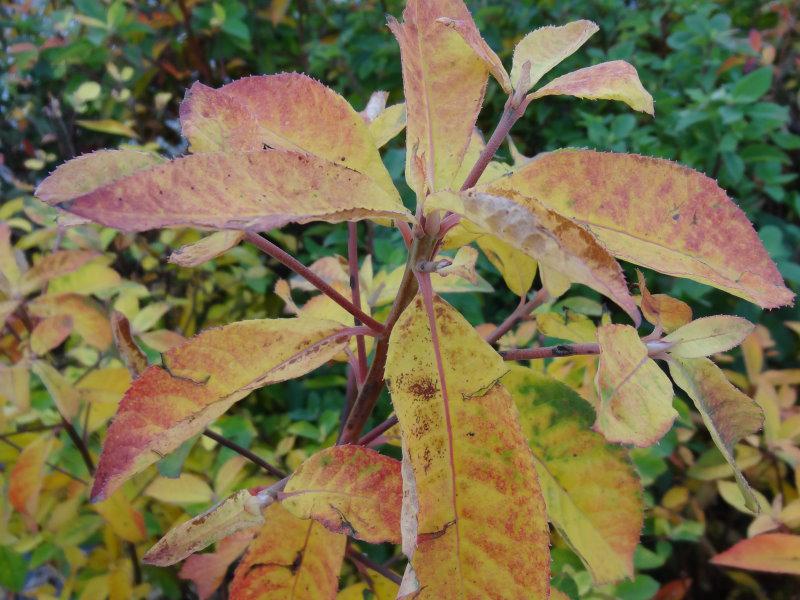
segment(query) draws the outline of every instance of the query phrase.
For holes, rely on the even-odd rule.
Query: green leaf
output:
[[[157,464],[157,469],[162,476],[174,479],[180,476],[184,463],[196,441],[196,437],[186,441],[177,449],[160,460]]]
[[[10,548],[5,546],[0,546],[0,587],[13,592],[19,592],[23,589],[25,582],[27,570],[27,563],[25,559]]]
[[[772,82],[772,67],[763,67],[745,76],[736,83],[732,91],[732,96],[735,101],[741,103],[748,103],[756,101],[764,95],[770,89]]]

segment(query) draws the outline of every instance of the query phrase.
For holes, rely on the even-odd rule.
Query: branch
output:
[[[94,475],[95,467],[90,453],[86,444],[81,436],[77,432],[71,423],[62,415],[62,423],[68,435],[78,450],[90,475]]]
[[[401,576],[388,568],[372,560],[364,554],[359,552],[348,545],[346,552],[347,557],[351,560],[369,569],[378,573],[388,579],[399,585],[401,584],[402,580]]]
[[[383,325],[365,313],[331,286],[315,273],[296,259],[274,244],[255,232],[247,231],[244,237],[265,253],[284,265],[291,270],[305,279],[360,321],[376,332],[383,332]]]
[[[362,436],[357,444],[364,446],[368,445],[398,423],[398,418],[394,415],[388,418],[380,424]]]
[[[230,449],[244,457],[263,469],[270,474],[281,479],[288,477],[282,470],[272,465],[251,451],[209,429],[205,429],[203,435],[215,441],[221,445]]]
[[[498,352],[506,360],[516,360],[558,358],[580,355],[596,355],[600,353],[600,345],[597,343],[579,343],[575,344],[564,344],[552,346],[522,349],[512,349]],[[671,347],[671,343],[660,340],[646,342],[649,357],[659,357],[667,350]]]
[[[496,329],[486,336],[485,340],[490,344],[494,344],[520,320],[525,318],[534,310],[544,303],[548,297],[546,290],[542,289],[535,294],[533,298],[527,301],[522,301],[519,305]]]
[[[358,310],[362,310],[362,305],[360,291],[360,284],[358,258],[358,241],[357,224],[354,222],[348,222],[348,251],[349,281],[353,304]],[[359,367],[359,371],[362,377],[367,372],[367,362],[365,341],[363,335],[356,336],[357,356]],[[363,323],[356,316],[354,325],[358,326]],[[361,376],[358,381],[359,385],[363,383]]]
[[[45,462],[45,465],[58,472],[78,482],[88,486],[88,482],[80,477],[75,475],[53,463],[49,462]],[[4,437],[0,437],[0,442],[4,443],[13,448],[19,452],[23,451],[23,447],[9,440]]]

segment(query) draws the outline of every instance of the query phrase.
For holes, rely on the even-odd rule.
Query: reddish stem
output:
[[[488,343],[493,344],[496,342],[516,324],[520,320],[528,316],[534,310],[544,303],[548,297],[548,294],[543,288],[536,293],[534,297],[526,302],[523,298],[517,308],[493,331],[485,338]]]
[[[353,304],[358,310],[362,310],[362,305],[360,291],[360,284],[358,258],[358,241],[357,224],[354,222],[348,222],[348,250],[349,280],[351,291]],[[363,379],[367,369],[367,361],[365,341],[363,335],[356,335],[357,357],[359,367],[358,372],[358,385],[363,384]],[[361,325],[359,318],[355,316],[355,326]]]
[[[320,277],[285,251],[255,232],[246,231],[245,238],[267,254],[297,274],[301,276],[363,323],[376,332],[383,332],[383,325],[368,315],[337,291]]]
[[[576,343],[542,347],[521,349],[512,349],[504,351],[500,351],[500,355],[506,360],[523,360],[553,358],[559,358],[580,355],[596,355],[600,353],[600,345],[597,343]],[[649,356],[659,358],[672,344],[661,340],[646,342]]]
[[[393,415],[371,430],[362,436],[358,443],[363,446],[368,445],[398,423],[397,417]]]

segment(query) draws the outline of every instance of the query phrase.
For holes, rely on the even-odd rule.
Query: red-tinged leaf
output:
[[[237,532],[219,541],[214,552],[192,555],[185,560],[178,574],[179,578],[193,581],[199,600],[208,600],[223,582],[231,564],[241,556],[258,532],[257,528]]]
[[[148,361],[146,356],[138,346],[133,338],[130,322],[123,314],[117,311],[113,311],[111,317],[111,324],[113,337],[115,345],[123,361],[127,367],[133,378],[137,377],[148,367]]]
[[[134,543],[141,542],[147,538],[144,517],[140,511],[135,508],[122,491],[119,490],[106,500],[92,505],[92,509],[102,516],[114,533],[123,540]]]
[[[598,413],[595,428],[610,441],[631,444],[642,447],[653,445],[669,430],[678,414],[672,406],[673,390],[668,377],[648,355],[648,349],[640,339],[635,329],[625,325],[603,325],[597,329],[597,338],[600,345],[600,358],[595,382],[599,399]]]
[[[276,502],[265,511],[265,524],[237,568],[229,588],[229,597],[236,600],[330,600],[335,599],[346,543],[346,536],[328,531],[325,527],[312,520],[302,520],[293,516]]]
[[[108,319],[97,303],[86,297],[76,294],[60,294],[52,295],[48,294],[36,298],[29,302],[28,309],[32,316],[43,318],[53,317],[61,315],[70,315],[73,321],[73,331],[82,337],[86,343],[100,350],[108,349],[112,341],[112,334]]]
[[[663,331],[671,332],[688,323],[692,320],[692,310],[690,306],[681,301],[664,294],[650,294],[641,271],[637,270],[638,284],[641,294],[641,303],[640,307],[645,318],[655,326],[661,327]]]
[[[521,430],[516,409],[509,393],[496,381],[508,370],[501,358],[457,312],[438,297],[433,302],[441,370],[445,380],[441,381],[424,301],[418,296],[401,316],[391,334],[386,373],[407,456],[404,466],[403,544],[420,584],[419,598],[495,598],[501,589],[503,598],[546,598],[549,586],[549,542],[545,508],[530,453]]]
[[[663,585],[652,599],[653,600],[684,600],[690,592],[692,585],[692,579],[688,578],[683,578],[670,581]]]
[[[221,255],[239,244],[244,236],[244,232],[232,230],[215,232],[195,243],[184,246],[173,252],[169,258],[169,262],[187,268],[196,267]]]
[[[163,163],[167,160],[154,154],[129,149],[121,150],[102,150],[81,156],[62,164],[37,187],[35,196],[52,206],[83,195],[114,181]]]
[[[618,60],[603,63],[571,72],[555,79],[528,96],[531,100],[553,95],[565,95],[594,100],[616,100],[624,102],[634,110],[654,115],[653,97],[642,86],[635,68],[627,62]]]
[[[487,68],[500,85],[504,92],[510,94],[514,91],[510,78],[497,54],[492,50],[483,38],[472,20],[466,21],[453,19],[445,17],[442,17],[437,20],[443,24],[452,28],[460,34],[462,38],[473,50],[478,57],[485,63]]]
[[[33,526],[39,503],[40,494],[45,474],[46,462],[54,444],[54,438],[49,435],[43,435],[36,438],[22,450],[10,470],[8,481],[8,496],[11,506],[24,515],[30,526]]]
[[[70,421],[78,414],[80,406],[80,397],[79,393],[67,379],[58,371],[48,363],[41,360],[37,360],[32,363],[31,368],[32,372],[36,374],[45,386],[53,401],[60,415]]]
[[[745,499],[746,508],[758,513],[758,505],[751,489],[735,462],[733,450],[737,442],[746,436],[758,431],[763,426],[763,412],[756,402],[741,392],[731,384],[720,369],[711,361],[705,358],[671,359],[669,363],[672,377],[676,384],[685,391],[693,401],[715,444],[725,459],[733,469],[736,480]]]
[[[302,152],[338,164],[366,175],[388,194],[395,194],[391,177],[384,166],[366,123],[343,97],[314,79],[299,73],[282,73],[273,75],[242,78],[215,90],[197,82],[193,85],[180,107],[180,117],[184,135],[190,142],[192,152],[249,152],[272,148]]]
[[[475,30],[471,15],[461,0],[410,0],[404,11],[402,24],[389,16],[389,26],[398,41],[401,51],[404,93],[408,118],[406,130],[406,180],[418,195],[422,195],[426,186],[434,191],[449,188],[461,165],[482,103],[488,78],[488,69],[483,61],[463,39],[458,32],[440,22],[440,17],[460,21],[466,30]]]
[[[215,542],[242,530],[248,530],[264,523],[262,509],[267,500],[246,489],[235,493],[207,511],[173,528],[143,556],[144,563],[160,566],[167,566],[177,563],[192,554],[201,550]]]
[[[291,222],[304,223],[317,220],[336,222],[382,217],[408,219],[409,215],[395,190],[388,192],[366,176],[343,166],[303,153],[277,150],[239,154],[213,153],[192,155],[144,170],[101,187],[60,206],[72,213],[107,226],[127,231],[142,231],[155,228],[189,226],[204,228],[269,230]]]
[[[633,554],[638,542],[643,520],[643,504],[641,496],[641,484],[624,449],[609,443],[600,435],[590,430],[595,416],[588,403],[566,385],[521,366],[514,366],[502,381],[512,395],[520,413],[522,426],[534,456],[536,468],[547,505],[548,516],[562,536],[590,570],[596,584],[610,583],[633,575]]]
[[[695,320],[681,327],[665,337],[662,341],[674,344],[669,350],[670,355],[680,358],[699,358],[726,351],[740,344],[754,330],[754,325],[745,319],[739,317],[724,315],[716,315]]]
[[[317,452],[299,466],[287,483],[283,492],[279,497],[284,507],[295,516],[304,519],[313,518],[332,531],[344,534],[369,543],[400,542],[400,513],[402,497],[402,483],[399,461],[363,447],[346,445],[328,448]]]
[[[796,575],[800,575],[800,536],[786,533],[765,533],[752,538],[743,540],[732,547],[712,558],[711,562],[719,566],[750,570]]]
[[[616,261],[588,230],[542,205],[532,198],[526,198],[507,190],[503,192],[507,197],[469,190],[458,194],[444,192],[426,199],[426,210],[448,210],[463,216],[481,230],[496,237],[536,260],[542,268],[546,267],[554,274],[561,274],[569,281],[585,284],[612,299],[627,312],[636,324],[640,322],[639,312],[635,302],[628,291],[622,269]]]
[[[198,433],[251,391],[268,384],[298,377],[318,367],[343,350],[349,339],[348,330],[337,323],[308,318],[296,319],[271,319],[243,321],[207,330],[163,354],[163,367],[151,366],[135,380],[121,401],[116,417],[109,428],[95,478],[92,495],[94,499],[105,497],[127,479],[158,460]]]
[[[564,150],[540,155],[508,177],[488,184],[489,191],[496,193],[511,190],[539,200],[546,206],[585,225],[617,257],[675,276],[688,278],[717,287],[768,308],[792,303],[793,293],[785,287],[781,276],[745,215],[713,180],[698,172],[666,160],[627,154],[606,153],[587,150]]]
[[[71,315],[63,314],[42,319],[34,328],[31,334],[30,340],[31,350],[37,355],[43,355],[60,345],[69,335],[73,327],[73,320]]]
[[[19,290],[22,295],[27,295],[43,287],[49,280],[72,272],[99,256],[97,252],[82,250],[61,250],[45,256],[23,275],[20,281]]]
[[[512,64],[511,79],[515,88],[520,87],[520,81],[523,71],[523,67],[526,62],[530,64],[529,80],[523,92],[533,88],[542,76],[580,48],[591,36],[599,30],[596,24],[587,20],[579,20],[560,26],[548,26],[537,29],[527,34],[515,47]]]

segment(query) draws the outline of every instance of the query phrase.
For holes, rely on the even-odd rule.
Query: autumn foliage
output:
[[[566,597],[551,580],[551,546],[566,545],[577,555],[597,588],[631,577],[645,514],[642,483],[630,459],[631,449],[655,446],[681,416],[672,403],[676,393],[689,398],[734,482],[724,492],[748,514],[770,511],[737,462],[737,444],[764,428],[779,428],[768,401],[745,394],[712,358],[755,338],[754,325],[737,316],[694,318],[688,304],[647,289],[643,273],[632,286],[618,260],[709,285],[769,309],[793,303],[793,296],[745,215],[712,178],[665,159],[573,148],[500,162],[494,156],[518,120],[554,96],[617,101],[652,116],[657,108],[631,63],[611,60],[542,82],[550,70],[582,47],[599,28],[589,20],[535,29],[517,43],[510,72],[485,42],[461,0],[409,0],[401,19],[388,18],[402,55],[404,102],[388,106],[379,91],[361,113],[326,85],[302,74],[285,73],[240,79],[216,89],[196,82],[181,103],[180,123],[189,154],[172,160],[131,148],[90,153],[61,164],[36,190],[36,197],[59,210],[65,228],[92,222],[127,233],[166,228],[196,228],[210,233],[168,258],[182,267],[195,268],[246,243],[254,245],[304,279],[275,285],[291,317],[240,321],[202,331],[191,338],[149,329],[153,319],[109,315],[62,278],[76,273],[82,283],[116,275],[95,252],[60,249],[26,269],[15,260],[8,225],[0,227],[3,318],[23,321],[16,360],[0,372],[5,395],[22,408],[29,370],[41,378],[93,475],[89,498],[114,535],[134,549],[148,537],[142,516],[132,504],[143,474],[201,434],[225,443],[210,427],[236,403],[264,386],[297,379],[330,362],[344,363],[352,380],[337,439],[286,473],[258,456],[249,456],[268,474],[265,484],[227,489],[226,499],[175,525],[139,559],[161,567],[184,561],[180,571],[206,599],[222,584],[229,566],[239,561],[228,590],[231,599],[350,598],[510,599]],[[264,235],[288,224],[347,223],[351,252],[346,265],[332,257],[306,267]],[[487,291],[475,265],[480,251],[499,272],[521,306],[499,325],[475,327],[439,294]],[[56,439],[46,434],[25,445],[9,477],[8,502],[34,532],[43,479]],[[716,565],[798,574],[798,535],[774,531],[752,537],[713,558]],[[68,381],[47,356],[73,333],[100,351],[114,346],[121,363],[96,372],[118,386],[121,399],[104,401],[99,383]],[[358,221],[400,230],[408,254],[405,268],[374,273],[370,256],[358,263]],[[548,309],[574,285],[583,285],[611,302],[597,323],[581,315],[563,318]],[[417,202],[407,208],[381,158],[381,147],[405,130],[405,178]],[[509,97],[488,140],[475,127],[490,76]],[[111,416],[97,464],[72,424],[89,398],[97,405],[84,427],[100,429]],[[360,551],[368,544],[400,545],[399,570],[375,564]],[[175,481],[196,490],[186,472],[177,481],[160,477],[147,484],[150,493],[168,498]],[[386,422],[367,427],[385,385],[394,413]],[[563,344],[531,346],[530,315],[537,311],[536,326]],[[338,590],[344,559],[356,564],[364,580]],[[320,292],[299,306],[292,297],[297,290]],[[74,481],[69,497],[80,503],[87,491]],[[132,580],[127,566],[109,576]]]

